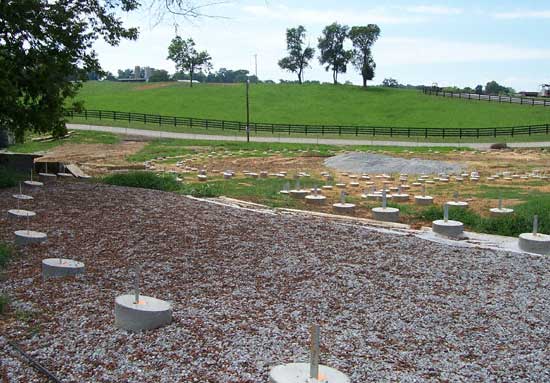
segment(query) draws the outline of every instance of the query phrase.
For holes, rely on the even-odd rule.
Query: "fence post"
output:
[[[289,123],[288,128],[288,134],[290,137],[291,131],[291,126]]]
[[[407,137],[411,138],[410,137],[410,126],[407,130]]]
[[[205,129],[208,130],[208,119],[206,119],[205,122]]]
[[[102,120],[102,112],[103,111],[99,110],[99,119]]]
[[[162,116],[158,115],[158,119],[159,127],[161,126],[161,117]]]
[[[147,124],[147,114],[143,114],[144,120],[144,124]]]
[[[173,119],[173,123],[175,128],[177,126],[176,117],[174,115]]]
[[[462,136],[462,128],[459,128],[459,137],[461,140]]]
[[[494,136],[496,139],[497,135],[497,130],[498,129],[494,128]]]
[[[549,131],[549,125],[547,122],[546,127],[546,135],[548,135]]]
[[[394,128],[390,127],[390,137],[393,137],[393,129]]]
[[[531,126],[528,127],[528,131],[529,137],[531,135],[532,131],[531,127],[532,128]]]
[[[356,127],[355,130],[355,135],[358,136],[358,127]]]
[[[271,131],[272,129],[272,134],[274,134],[274,124],[272,124],[272,128]]]
[[[511,131],[511,135],[513,138],[515,131],[515,127],[512,127]]]
[[[308,134],[307,125],[304,125],[305,131],[305,135],[307,135]]]
[[[222,132],[224,129],[224,120],[222,120]]]
[[[87,121],[87,109],[84,110],[85,114],[85,118]]]
[[[322,125],[321,128],[322,135],[324,136],[324,125]]]
[[[427,139],[428,135],[428,130],[429,129],[425,128],[425,139]]]
[[[193,119],[191,118],[189,118],[189,125],[191,129],[193,126]]]
[[[477,133],[477,137],[479,140],[480,134],[480,129],[478,128],[476,128]]]

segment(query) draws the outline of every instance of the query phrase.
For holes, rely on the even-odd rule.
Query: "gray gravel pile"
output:
[[[463,164],[413,158],[409,159],[389,156],[385,155],[360,152],[351,152],[331,157],[325,160],[325,166],[344,172],[363,173],[386,173],[427,174],[450,173],[457,173],[466,168]]]
[[[405,381],[491,381],[538,382],[549,381],[550,258],[451,247],[411,237],[387,235],[325,219],[261,214],[190,200],[178,195],[147,190],[88,185],[76,183],[34,191],[33,209],[38,213],[30,228],[48,232],[48,243],[27,248],[8,266],[8,280],[0,283],[0,291],[35,311],[31,318],[3,322],[2,334],[19,342],[24,349],[66,382],[266,382],[270,366],[308,359],[308,324],[318,321],[322,332],[322,362],[346,372],[354,382]],[[133,334],[114,328],[114,298],[131,290],[133,274],[127,268],[138,263],[142,265],[142,293],[170,301],[174,307],[174,323],[156,331]],[[75,279],[40,281],[40,259],[60,255],[86,262],[86,275]],[[0,347],[0,359],[7,368],[9,381],[41,382],[34,371],[17,361],[7,347]],[[0,214],[0,240],[10,240],[18,224]],[[14,205],[11,189],[0,191],[0,206],[3,212]]]

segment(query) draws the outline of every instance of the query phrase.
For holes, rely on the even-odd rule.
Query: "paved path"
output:
[[[338,139],[294,137],[277,137],[251,136],[251,142],[270,142],[315,144],[338,145],[375,145],[379,146],[430,147],[450,146],[465,147],[476,149],[488,149],[491,143],[439,143],[425,142],[403,141],[385,141],[362,139]],[[68,130],[87,130],[107,132],[118,134],[125,134],[156,138],[193,139],[219,141],[246,141],[246,136],[231,136],[202,134],[182,133],[118,127],[87,125],[77,124],[67,124]],[[508,147],[521,148],[550,147],[550,142],[525,142],[521,143],[509,143]]]

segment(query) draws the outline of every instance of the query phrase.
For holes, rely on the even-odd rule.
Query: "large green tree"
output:
[[[350,27],[336,23],[326,26],[318,40],[318,47],[320,51],[319,62],[325,66],[326,71],[332,70],[334,84],[338,84],[338,73],[346,73],[347,65],[351,59],[353,54],[352,50],[345,50],[344,43],[348,35],[349,28]]]
[[[376,65],[372,56],[372,46],[377,40],[380,34],[380,28],[375,24],[369,24],[366,26],[356,26],[352,27],[349,33],[349,37],[354,47],[352,63],[361,74],[363,81],[363,87],[367,87],[367,80],[372,80],[374,77],[374,72]]]
[[[314,57],[314,49],[308,46],[304,47],[305,43],[306,31],[305,27],[301,25],[296,28],[291,28],[287,29],[286,34],[287,48],[289,55],[280,60],[278,64],[281,68],[297,74],[299,84],[302,84],[304,69],[309,66],[309,61]]]
[[[27,130],[38,132],[51,132],[55,135],[63,135],[66,130],[64,118],[66,108],[80,106],[65,101],[74,96],[81,82],[86,80],[88,72],[102,73],[93,45],[99,38],[111,45],[116,45],[123,39],[137,39],[138,29],[124,27],[117,13],[132,11],[139,6],[138,0],[0,0],[0,129],[10,130],[19,141]]]
[[[177,71],[184,71],[189,73],[190,79],[190,86],[193,87],[193,77],[195,72],[205,70],[209,70],[212,68],[211,61],[211,56],[205,51],[198,52],[195,48],[195,42],[190,38],[186,40],[182,39],[180,36],[176,36],[172,41],[168,49],[169,53],[167,58],[175,62]]]

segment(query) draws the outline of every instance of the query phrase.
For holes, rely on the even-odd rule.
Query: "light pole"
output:
[[[247,79],[246,84],[246,130],[247,142],[250,142],[250,124],[249,116],[250,118],[249,98],[249,89],[250,81],[251,80]]]

